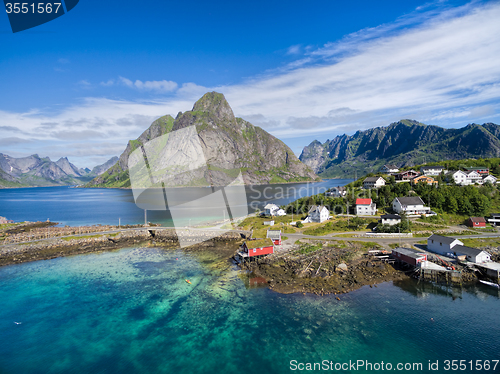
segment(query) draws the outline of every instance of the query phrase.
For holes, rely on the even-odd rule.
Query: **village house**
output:
[[[267,230],[267,234],[266,237],[272,240],[274,245],[281,245],[282,243],[281,234],[281,230]]]
[[[0,215],[0,224],[14,223],[13,222],[15,221],[9,220],[5,217],[1,217]]]
[[[496,226],[500,224],[500,213],[491,213],[490,216],[490,218],[488,218],[488,222],[494,226]]]
[[[365,189],[378,188],[384,186],[385,186],[385,182],[384,178],[380,177],[367,177],[363,182],[363,188]]]
[[[313,205],[308,212],[308,216],[304,222],[303,220],[304,223],[309,222],[321,223],[329,219],[329,215],[330,215],[329,211],[325,206],[321,205],[317,206]]]
[[[457,258],[461,260],[465,260],[476,263],[483,263],[491,261],[491,256],[488,252],[475,248],[465,246],[461,245],[457,245],[453,247],[453,252],[457,257]]]
[[[366,198],[360,198],[356,199],[356,214],[359,215],[376,215],[377,211],[375,203],[372,203],[372,199]]]
[[[347,191],[346,187],[342,186],[338,186],[340,187],[333,187],[328,191],[324,194],[327,196],[339,197],[343,197],[346,196],[347,192]]]
[[[242,257],[252,257],[270,254],[274,253],[274,246],[273,242],[269,237],[264,239],[250,240],[245,241],[243,244],[241,253]]]
[[[280,209],[276,204],[268,203],[264,208],[264,215],[271,216],[275,216],[279,209]]]
[[[408,248],[397,247],[392,250],[392,257],[401,262],[415,266],[424,261],[427,261],[427,254]]]
[[[385,174],[389,174],[398,173],[399,171],[398,167],[392,164],[387,164],[389,165],[385,165],[381,168],[381,172]]]
[[[449,172],[446,176],[448,181],[452,180],[458,185],[464,186],[468,185],[477,184],[483,184],[488,181],[494,184],[497,182],[497,178],[492,175],[481,173],[475,170],[465,171],[457,170],[459,171],[453,171]]]
[[[401,223],[401,216],[394,214],[388,214],[384,215],[381,215],[381,218],[380,223],[383,224],[392,226],[397,224]]]
[[[434,234],[427,239],[427,248],[429,251],[444,255],[449,253],[453,253],[453,248],[458,245],[463,246],[463,242],[457,239]]]
[[[467,221],[467,225],[471,227],[486,227],[486,220],[482,217],[470,217]]]
[[[434,178],[424,175],[423,175],[413,178],[411,181],[412,184],[425,183],[429,185],[436,185],[439,183]]]
[[[478,173],[479,174],[489,174],[489,168],[485,167],[464,167],[465,171],[469,172],[474,171]]]
[[[467,184],[482,184],[483,180],[483,176],[479,173],[475,171],[468,171],[467,173],[466,171],[467,179]]]
[[[460,185],[467,185],[469,184],[466,173],[460,170],[456,171],[450,171],[446,176],[447,180],[449,181],[453,180],[455,184]]]
[[[284,216],[286,215],[286,211],[283,209],[279,209],[278,212],[277,210],[275,215],[278,216]]]
[[[397,174],[395,175],[395,179],[398,181],[409,181],[416,177],[420,175],[420,173],[414,170],[409,170]]]
[[[430,176],[437,176],[441,174],[442,172],[445,173],[447,172],[444,167],[440,166],[424,166],[420,168],[420,170],[423,175]]]
[[[431,212],[429,207],[425,207],[424,203],[420,197],[415,196],[413,197],[396,197],[392,203],[392,207],[395,212],[399,214],[403,213],[409,216],[414,215],[425,215]]]
[[[483,176],[482,179],[482,184],[488,183],[496,184],[497,182],[497,178],[494,176],[490,174],[489,175]]]

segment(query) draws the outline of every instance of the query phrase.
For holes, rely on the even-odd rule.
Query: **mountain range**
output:
[[[191,111],[179,112],[175,119],[168,114],[154,121],[150,127],[135,140],[130,141],[116,164],[107,171],[87,184],[86,187],[130,187],[129,160],[135,150],[141,147],[140,158],[147,153],[150,145],[165,142],[164,146],[156,153],[155,161],[149,160],[150,173],[145,172],[146,179],[153,178],[158,175],[162,176],[162,182],[167,181],[169,186],[198,186],[205,180],[210,180],[212,185],[224,185],[242,173],[244,184],[261,184],[295,182],[319,180],[318,176],[307,166],[298,160],[292,150],[281,141],[264,130],[240,118],[236,118],[224,95],[216,92],[209,92],[196,102]],[[204,157],[203,167],[192,167],[186,172],[178,172],[179,160],[200,155],[193,155],[193,142],[199,143],[199,153]],[[176,135],[185,134],[192,130],[195,136]]]
[[[353,178],[355,174],[361,175],[373,172],[378,172],[384,164],[393,164],[399,167],[411,166],[428,162],[457,159],[500,157],[500,126],[492,123],[486,123],[482,125],[470,124],[460,129],[447,129],[436,126],[424,124],[414,120],[402,120],[385,127],[379,127],[357,132],[353,135],[341,135],[322,143],[316,140],[304,148],[299,158],[304,163],[309,166],[322,177],[329,178],[337,177],[342,178]]]
[[[98,175],[103,173],[119,159],[115,156],[102,165],[96,166],[93,170],[78,168],[74,165],[70,163],[67,157],[61,158],[55,162],[51,161],[49,157],[41,157],[36,154],[26,157],[16,158],[0,153],[0,188],[11,187],[39,187],[65,185],[78,185],[87,182]]]

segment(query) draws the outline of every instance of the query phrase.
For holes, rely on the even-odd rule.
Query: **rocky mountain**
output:
[[[87,170],[87,174],[94,176],[98,176],[104,173],[114,165],[120,159],[116,156],[114,156],[103,164],[101,165],[95,166],[91,172],[88,168]]]
[[[86,174],[85,170],[81,169],[79,169],[69,162],[67,157],[63,157],[65,158],[60,158],[57,162],[56,160],[56,165],[60,167],[62,171],[68,175],[76,177],[80,177],[85,174]]]
[[[322,177],[337,177],[352,178],[355,172],[361,175],[371,172],[377,172],[385,164],[394,164],[400,167],[445,160],[458,159],[496,157],[500,157],[500,126],[492,123],[487,123],[482,125],[471,124],[459,129],[447,129],[436,126],[428,125],[412,120],[402,120],[385,127],[379,127],[357,132],[352,136],[344,134],[322,144],[318,141],[314,141],[303,149],[299,159]]]
[[[76,185],[88,182],[99,173],[92,174],[88,168],[84,169],[80,169],[70,163],[66,157],[61,158],[55,162],[51,161],[49,157],[40,158],[37,154],[26,157],[16,158],[0,153],[0,188],[11,187],[33,187],[71,185]],[[106,164],[94,167],[95,170],[104,172],[108,168]],[[108,161],[108,166],[111,160],[116,161],[116,157]]]
[[[201,178],[207,179],[207,174],[214,185],[224,185],[228,180],[237,176],[241,170],[245,184],[262,184],[317,180],[317,176],[310,168],[300,162],[288,146],[262,129],[240,118],[235,117],[223,94],[212,92],[206,94],[195,103],[192,110],[177,115],[175,119],[169,115],[159,118],[136,140],[130,141],[116,164],[105,173],[88,183],[86,187],[130,187],[130,180],[128,168],[129,158],[134,150],[141,147],[144,153],[153,144],[166,142],[165,146],[160,149],[154,162],[149,160],[153,175],[161,173],[166,176],[169,167],[177,168],[175,176],[168,180],[169,185],[183,186],[188,185],[200,185],[196,182]],[[180,173],[176,163],[168,164],[173,160],[180,160],[191,152],[192,157],[194,140],[200,144],[200,149],[207,166]],[[195,137],[176,135],[188,133],[179,130],[187,130],[196,128]]]

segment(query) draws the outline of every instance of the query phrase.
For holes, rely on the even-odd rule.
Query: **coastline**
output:
[[[99,232],[82,235],[66,237],[57,237],[30,242],[6,244],[0,245],[0,266],[10,265],[82,254],[100,252],[125,248],[133,245],[150,246],[161,246],[167,248],[180,248],[177,235],[174,229],[158,229],[154,227],[148,228],[118,230],[112,233],[105,233]],[[217,244],[223,244],[229,248],[236,248],[242,240],[240,231],[231,231],[223,233],[216,233],[208,231],[192,231],[191,235],[183,236],[183,242],[192,241],[198,244],[183,249],[190,250],[203,250],[207,248],[215,248]],[[232,255],[233,251],[227,258]]]
[[[287,251],[280,251],[259,260],[238,264],[242,272],[246,272],[250,277],[260,278],[259,282],[266,285],[269,289],[282,294],[299,293],[312,293],[317,295],[344,294],[358,289],[366,285],[372,287],[384,282],[407,279],[415,275],[413,269],[401,268],[396,264],[392,265],[368,254],[368,250],[377,248],[376,243],[348,241],[336,242],[323,242],[307,241],[306,247],[296,246]],[[0,266],[30,262],[83,254],[117,250],[133,246],[150,247],[162,247],[166,249],[180,249],[176,229],[157,227],[149,227],[116,229],[111,226],[110,231],[92,231],[79,235],[60,236],[28,241],[0,245]],[[233,259],[244,237],[249,237],[251,233],[243,230],[224,231],[196,229],[185,229],[182,239],[184,243],[193,242],[191,246],[180,248],[186,251],[212,252],[228,262]],[[463,278],[463,283],[474,282],[474,278],[468,275]],[[32,237],[31,233],[25,233],[26,237]],[[53,223],[42,223],[47,226]]]

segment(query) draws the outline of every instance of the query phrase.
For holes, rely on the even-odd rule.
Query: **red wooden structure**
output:
[[[245,253],[248,254],[248,257],[252,257],[257,256],[270,254],[274,253],[274,245],[272,240],[268,238],[264,239],[250,240],[244,241],[243,248]]]
[[[486,219],[485,221],[484,217],[470,217],[468,221],[468,225],[471,227],[486,227]]]

